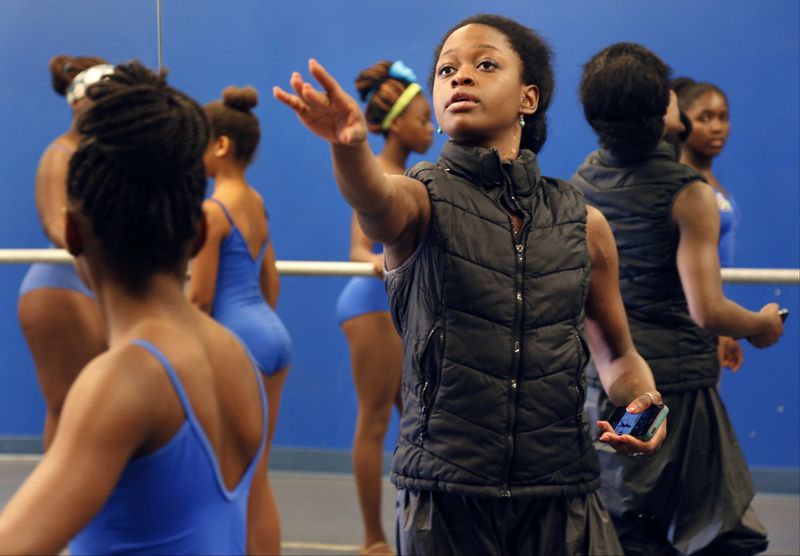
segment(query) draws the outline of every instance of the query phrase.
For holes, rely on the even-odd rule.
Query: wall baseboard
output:
[[[350,474],[352,470],[351,452],[344,450],[324,450],[320,449],[280,447],[276,446],[271,449],[270,470],[282,472],[327,473]],[[751,467],[751,473],[757,492],[793,495],[800,495],[800,468],[774,467],[757,467]],[[0,436],[0,454],[42,454],[41,436]],[[385,452],[383,459],[384,474],[389,472],[392,453]]]

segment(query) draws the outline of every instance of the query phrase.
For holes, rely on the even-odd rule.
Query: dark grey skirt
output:
[[[601,492],[607,507],[615,522],[622,543],[629,552],[626,538],[650,538],[652,544],[667,543],[684,555],[694,553],[725,536],[732,536],[741,530],[741,521],[754,495],[754,487],[742,452],[722,401],[715,386],[664,396],[669,409],[667,438],[659,451],[651,455],[632,457],[616,453],[605,444],[595,442],[603,471]],[[586,410],[593,422],[610,414],[612,406],[602,389],[590,388]],[[753,545],[756,550],[766,548],[766,539],[763,528],[758,522],[751,538],[741,541]]]

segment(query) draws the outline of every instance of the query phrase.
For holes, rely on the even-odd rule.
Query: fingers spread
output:
[[[336,92],[340,88],[338,83],[324,68],[319,62],[314,59],[309,59],[309,71],[319,83],[327,93],[331,94]]]
[[[327,107],[330,103],[327,95],[316,90],[308,83],[303,83],[300,94],[301,98],[312,108],[322,108]]]
[[[297,97],[283,90],[279,87],[275,86],[273,89],[273,96],[279,101],[285,104],[298,113],[305,113],[308,109],[305,103]]]

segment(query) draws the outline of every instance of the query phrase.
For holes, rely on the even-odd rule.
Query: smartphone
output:
[[[660,406],[652,405],[641,413],[633,414],[628,412],[623,408],[615,408],[607,420],[618,435],[623,435],[627,434],[646,442],[650,440],[654,435],[666,418],[669,410],[666,405]]]
[[[780,317],[782,322],[785,322],[788,316],[789,312],[790,311],[786,308],[780,308],[778,312],[779,317]]]

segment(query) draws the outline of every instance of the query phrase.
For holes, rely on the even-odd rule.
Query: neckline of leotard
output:
[[[231,214],[225,205],[218,199],[212,197],[207,200],[214,202],[221,208],[232,228],[231,233],[236,232],[242,241],[246,251],[252,263],[256,263],[263,255],[269,242],[269,232],[268,234],[255,258],[250,251],[248,243],[241,231],[236,224]]]
[[[264,390],[260,384],[261,379],[258,368],[248,351],[247,354],[255,373],[261,399],[262,424],[261,435],[257,451],[232,489],[228,488],[225,482],[218,457],[199,419],[194,411],[187,393],[175,369],[163,353],[151,342],[139,338],[131,341],[131,344],[139,346],[151,354],[164,368],[170,380],[183,408],[186,420],[194,429],[197,436],[212,465],[218,486],[228,501],[236,499],[252,475],[264,449],[267,431],[267,402]],[[169,445],[177,437],[176,433],[165,446]],[[147,454],[144,458],[150,457],[161,450],[158,450],[152,454]]]

